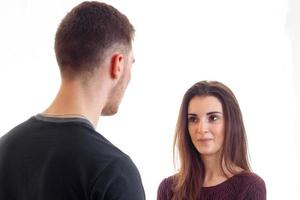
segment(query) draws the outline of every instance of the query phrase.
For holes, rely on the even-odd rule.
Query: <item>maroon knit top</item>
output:
[[[215,186],[207,187],[202,188],[201,196],[196,200],[256,200],[266,200],[266,189],[264,181],[257,175],[251,172],[242,172],[242,173],[235,175],[223,182]],[[160,184],[158,190],[157,196],[157,200],[171,200],[173,194],[172,190],[174,182],[174,175],[164,179]]]

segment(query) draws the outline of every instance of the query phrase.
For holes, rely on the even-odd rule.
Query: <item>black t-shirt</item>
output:
[[[93,128],[87,120],[79,118],[51,118],[40,115],[36,115],[25,122],[19,125],[3,136],[0,140],[0,199],[3,200],[145,200],[145,195],[141,180],[140,175],[136,167],[129,157],[113,145]]]

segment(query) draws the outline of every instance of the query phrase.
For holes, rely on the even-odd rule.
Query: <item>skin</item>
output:
[[[101,115],[112,115],[116,113],[123,97],[126,89],[130,81],[131,77],[131,67],[132,65],[135,61],[132,51],[130,51],[128,55],[124,57],[124,63],[125,67],[124,68],[124,72],[121,74],[119,79],[117,83],[110,91],[106,105],[104,107],[101,112]],[[116,76],[114,75],[119,72],[116,71],[112,72],[112,76]]]
[[[204,182],[204,187],[214,186],[223,182],[228,179],[221,169],[225,167],[220,165],[220,161],[221,157],[220,155],[223,145],[224,141],[225,127],[225,121],[223,115],[223,110],[221,102],[215,97],[211,96],[203,96],[199,97],[195,96],[197,97],[192,98],[189,104],[188,109],[188,128],[191,139],[194,146],[198,151],[203,161],[206,172]],[[230,177],[233,176],[230,174],[226,174]]]
[[[115,49],[108,51],[106,58],[99,66],[90,77],[88,82],[83,81],[80,77],[71,80],[62,78],[60,89],[56,97],[52,103],[42,114],[50,116],[61,116],[66,117],[66,115],[83,116],[91,122],[96,128],[100,115],[112,115],[116,113],[127,86],[131,77],[131,67],[134,61],[133,53],[131,49],[125,54]]]

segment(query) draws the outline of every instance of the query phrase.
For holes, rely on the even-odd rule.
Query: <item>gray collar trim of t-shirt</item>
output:
[[[86,119],[78,117],[70,117],[66,118],[56,117],[51,117],[45,116],[41,114],[38,114],[34,116],[37,120],[39,120],[47,122],[61,123],[70,122],[77,122],[84,123],[90,126],[94,129],[94,128],[91,122]]]

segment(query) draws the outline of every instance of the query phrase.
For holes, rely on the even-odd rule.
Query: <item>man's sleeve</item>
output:
[[[110,162],[108,166],[99,174],[92,188],[90,195],[90,200],[145,200],[145,194],[140,175],[137,168],[128,156],[117,158]]]

